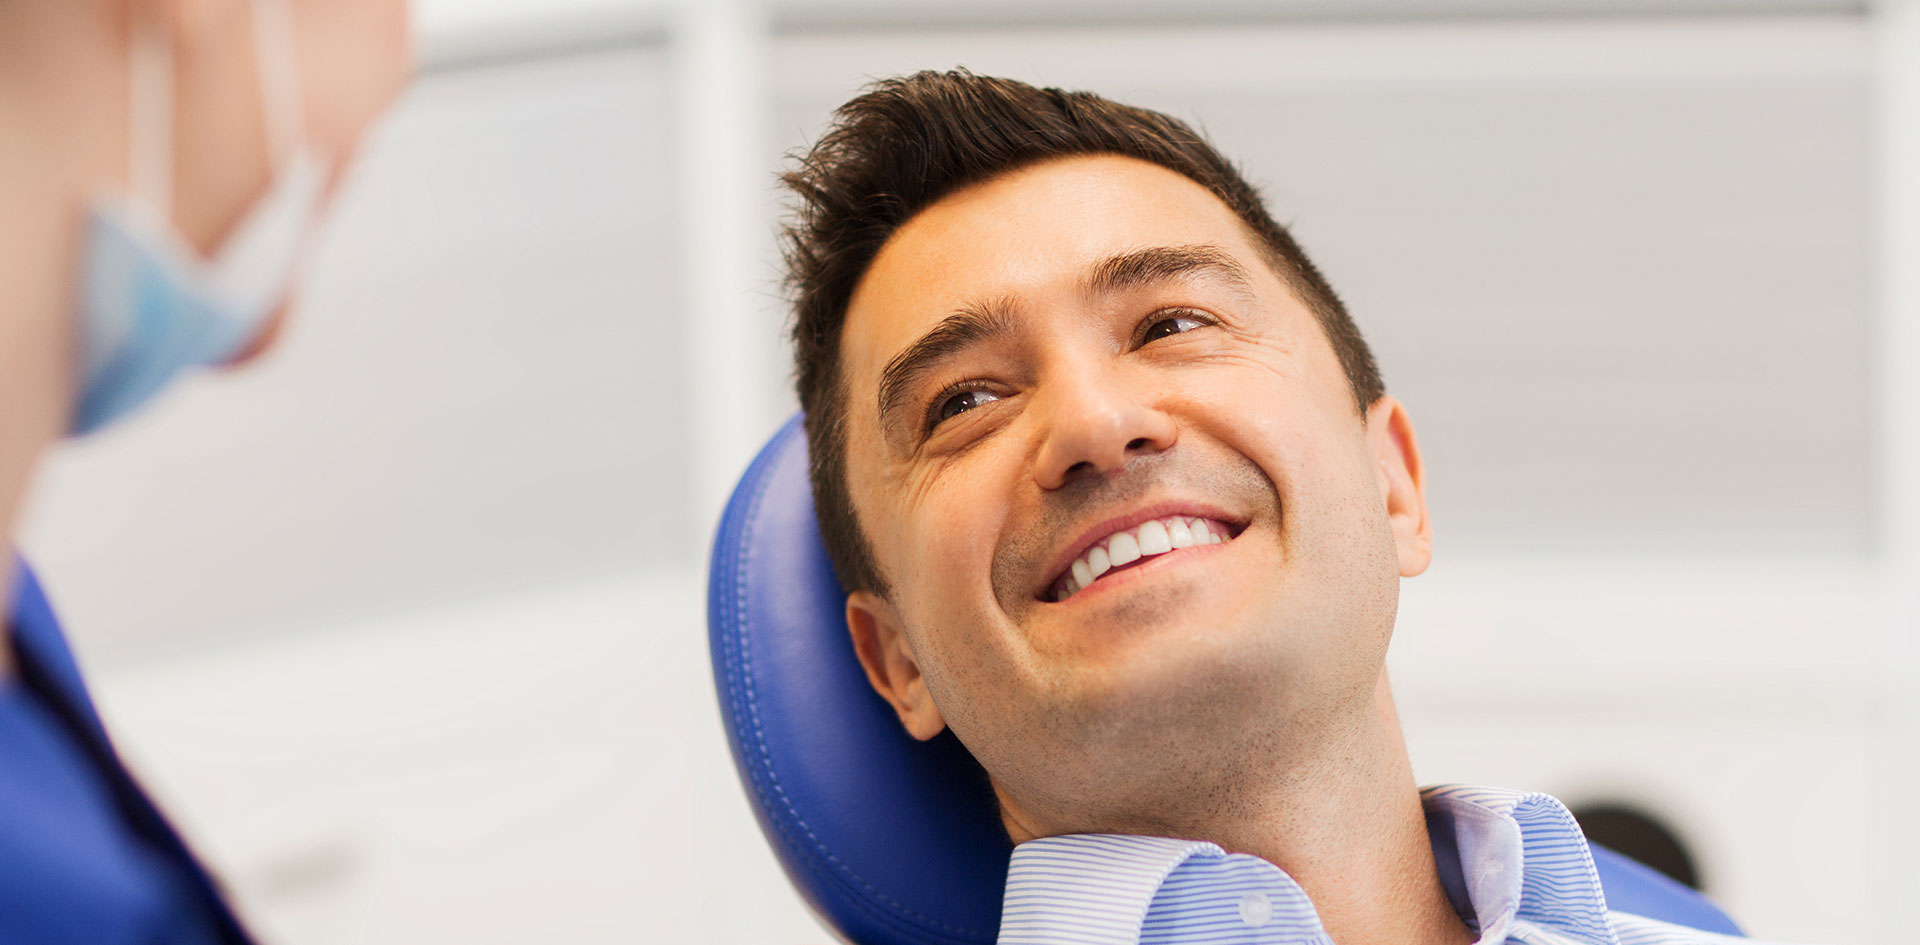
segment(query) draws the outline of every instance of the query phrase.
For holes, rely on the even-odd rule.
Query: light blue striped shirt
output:
[[[1226,853],[1213,843],[1153,837],[1087,834],[1045,838],[1020,844],[1013,853],[1004,899],[999,945],[1173,945],[1332,945],[1306,892],[1283,869],[1255,856]],[[1452,817],[1466,892],[1482,945],[1715,945],[1752,942],[1608,910],[1584,837],[1567,808],[1548,795],[1445,785],[1421,792],[1427,808]]]

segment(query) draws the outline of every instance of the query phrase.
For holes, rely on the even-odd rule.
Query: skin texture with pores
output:
[[[883,248],[853,294],[842,333],[849,493],[891,592],[855,591],[847,602],[849,630],[872,683],[919,739],[951,727],[991,775],[1014,840],[1086,831],[1200,837],[1282,864],[1312,893],[1337,941],[1457,941],[1464,932],[1440,895],[1383,668],[1401,577],[1421,573],[1431,556],[1423,473],[1407,412],[1388,396],[1361,411],[1323,331],[1228,208],[1197,183],[1159,166],[1114,155],[1065,158],[1015,171],[953,194],[910,219]],[[1231,541],[1174,551],[1107,575],[1062,602],[1049,593],[1078,548],[1115,528],[1165,514],[1199,515],[1231,524]],[[1327,889],[1339,874],[1350,880],[1347,894]]]

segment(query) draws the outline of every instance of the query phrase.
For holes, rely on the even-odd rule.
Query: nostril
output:
[[[1072,465],[1065,473],[1066,478],[1071,479],[1077,476],[1087,474],[1094,472],[1094,466],[1092,462],[1083,460]]]
[[[1150,444],[1149,438],[1141,437],[1130,441],[1127,445],[1127,450],[1132,451],[1141,450],[1147,448]]]

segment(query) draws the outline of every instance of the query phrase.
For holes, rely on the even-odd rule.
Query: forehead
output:
[[[1024,168],[950,195],[910,219],[886,242],[851,297],[843,330],[841,355],[854,405],[870,399],[880,370],[891,356],[958,308],[1001,299],[1039,300],[1075,291],[1090,268],[1116,254],[1153,246],[1210,245],[1225,248],[1251,272],[1265,272],[1244,224],[1213,193],[1179,173],[1138,159],[1102,155],[1066,158]]]

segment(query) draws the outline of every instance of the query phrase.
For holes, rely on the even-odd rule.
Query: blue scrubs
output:
[[[0,678],[0,942],[9,945],[214,945],[239,945],[250,941],[205,873],[118,760],[95,713],[59,628],[33,579],[24,566],[15,567],[14,605],[6,630],[18,672],[11,678]]]

